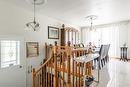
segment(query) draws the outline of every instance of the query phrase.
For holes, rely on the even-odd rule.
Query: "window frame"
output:
[[[6,68],[6,67],[10,67],[11,66],[11,64],[14,64],[12,65],[13,67],[14,65],[19,65],[19,57],[21,56],[19,54],[20,54],[20,51],[19,50],[20,50],[20,41],[19,40],[0,40],[0,49],[2,54],[0,55],[0,60],[2,61],[0,62],[1,68]],[[5,56],[9,56],[9,54],[1,51],[9,50],[10,48],[14,48],[15,52],[14,54],[15,55],[13,60],[12,59],[10,59],[11,57],[8,57],[9,59],[5,59]],[[14,46],[11,46],[12,43],[15,44]],[[3,44],[9,44],[6,46],[6,45]],[[4,60],[6,60],[5,62]],[[8,45],[9,45],[9,46]],[[14,62],[14,63],[13,63]]]
[[[23,51],[22,44],[23,44],[22,41],[23,43],[23,38],[18,36],[0,36],[0,50],[1,48],[1,41],[3,40],[7,40],[12,41],[10,40],[19,41],[19,58],[16,58],[16,62],[19,62],[15,65],[14,65],[6,67],[2,67],[1,64],[2,60],[1,62],[1,49],[0,52],[0,69],[10,68],[11,67],[20,66],[21,64],[21,60],[22,52],[20,51]]]

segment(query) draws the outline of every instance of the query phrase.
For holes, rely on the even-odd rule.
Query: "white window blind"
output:
[[[19,64],[20,56],[20,41],[14,40],[1,40],[0,43],[0,64],[1,68],[10,67],[11,66],[18,65]]]

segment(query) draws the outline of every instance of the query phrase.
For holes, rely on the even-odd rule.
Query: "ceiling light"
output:
[[[28,3],[29,1],[32,5],[33,3],[34,11],[34,18],[32,22],[28,22],[26,25],[28,28],[34,31],[38,31],[40,29],[40,25],[36,20],[36,16],[35,18],[36,14],[36,5],[40,5],[46,2],[44,1],[46,0],[28,0]]]
[[[35,5],[42,5],[46,3],[48,1],[46,0],[36,0],[35,3]],[[34,4],[34,0],[25,0],[30,4]]]
[[[90,15],[86,17],[85,18],[90,20],[91,24],[89,29],[90,31],[95,30],[96,30],[93,25],[93,20],[97,19],[97,16],[95,15]]]

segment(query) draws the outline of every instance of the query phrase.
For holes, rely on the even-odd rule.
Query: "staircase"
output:
[[[74,60],[74,57],[77,57],[85,55],[87,53],[86,49],[75,49],[69,45],[67,46],[62,46],[54,45],[56,46],[52,46],[51,54],[50,58],[47,59],[44,64],[43,64],[37,69],[34,68],[33,71],[32,75],[33,79],[33,87],[84,87],[84,76],[92,76],[92,62],[84,63],[78,62]]]

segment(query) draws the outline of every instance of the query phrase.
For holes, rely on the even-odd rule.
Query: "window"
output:
[[[83,43],[88,44],[89,42],[93,42],[91,43],[97,46],[100,46],[102,44],[110,44],[109,55],[109,56],[114,57],[118,57],[120,53],[119,48],[119,38],[120,40],[119,33],[120,33],[119,30],[120,29],[119,26],[115,25],[111,25],[113,26],[102,27],[96,28],[98,30],[94,31],[89,31],[89,29],[82,29],[82,39]]]
[[[1,40],[0,43],[0,67],[3,68],[12,66],[17,65],[18,65],[20,61],[19,62],[20,58],[20,41],[12,40]]]

